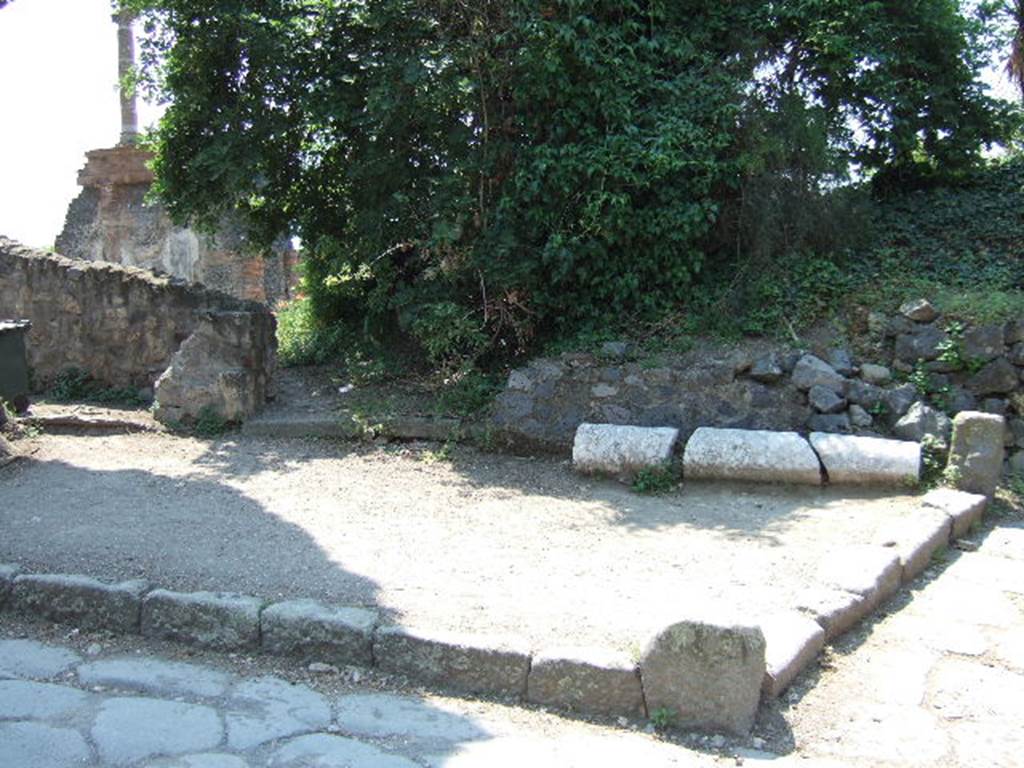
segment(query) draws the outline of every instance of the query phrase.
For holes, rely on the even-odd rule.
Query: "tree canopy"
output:
[[[978,77],[989,50],[982,16],[965,11],[956,0],[441,0],[132,0],[123,4],[144,13],[143,82],[170,102],[154,138],[158,194],[177,218],[213,222],[228,211],[243,215],[257,241],[296,233],[306,246],[307,284],[320,319],[358,323],[370,334],[399,327],[419,338],[437,359],[517,351],[534,336],[568,324],[650,313],[687,300],[708,267],[765,247],[806,206],[777,204],[824,195],[854,171],[882,192],[964,174],[977,163],[985,145],[1005,139],[1014,125],[1010,108],[988,97]]]

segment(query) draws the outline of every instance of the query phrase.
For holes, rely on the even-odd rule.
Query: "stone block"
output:
[[[313,600],[293,600],[273,604],[264,609],[261,615],[261,645],[265,652],[339,664],[350,664],[368,666],[372,664],[373,631],[380,617],[376,611],[360,608],[325,605]]]
[[[828,388],[819,385],[815,385],[808,391],[808,402],[818,413],[827,414],[836,414],[846,409],[847,401]]]
[[[149,586],[143,581],[129,581],[117,583],[106,583],[86,576],[54,574],[33,574],[18,576],[14,580],[10,601],[15,610],[40,616],[56,622],[69,623],[84,628],[109,630],[124,633],[138,633],[140,624],[140,604]]]
[[[746,735],[752,727],[757,711],[766,668],[766,645],[764,635],[759,627],[746,625],[728,618],[707,617],[683,620],[664,629],[649,642],[641,658],[641,675],[648,711],[667,710],[673,713],[678,727],[712,730],[724,730],[737,735]]]
[[[952,431],[952,421],[944,413],[919,402],[912,405],[908,411],[896,424],[893,429],[894,435],[904,440],[909,440],[921,442],[928,436],[944,447],[948,446],[948,442]]]
[[[905,384],[883,392],[881,401],[885,408],[887,417],[892,424],[907,413],[912,405],[920,398],[920,394],[912,384]]]
[[[925,298],[905,301],[900,307],[899,311],[904,317],[915,322],[924,323],[930,323],[938,317],[938,312],[932,304]]]
[[[867,384],[879,386],[883,386],[889,383],[892,378],[891,372],[887,367],[874,364],[866,363],[861,366],[860,373],[861,377]]]
[[[975,394],[980,396],[1006,394],[1013,392],[1021,385],[1018,372],[1014,365],[1004,358],[1000,357],[989,363],[968,380],[967,387]]]
[[[18,576],[21,571],[19,566],[12,564],[0,564],[0,609],[3,609],[9,595],[13,586],[14,579]]]
[[[847,548],[829,555],[819,569],[819,580],[829,587],[861,596],[865,600],[867,612],[872,610],[894,594],[899,588],[902,578],[902,564],[899,556],[892,548],[876,546],[860,546]]]
[[[823,587],[814,587],[799,595],[795,603],[797,609],[813,618],[824,630],[827,641],[832,641],[852,628],[871,611],[871,605],[863,596],[838,589]]]
[[[762,688],[763,695],[770,698],[777,697],[807,665],[814,660],[825,644],[825,631],[816,621],[805,615],[795,612],[771,616],[762,622],[761,626],[766,642],[766,671]]]
[[[952,518],[942,510],[926,507],[922,507],[911,516],[903,519],[887,528],[883,537],[884,543],[894,545],[900,560],[902,571],[901,581],[906,584],[922,573],[930,565],[933,555],[949,546],[952,530]]]
[[[949,515],[952,521],[952,536],[954,540],[966,536],[974,524],[980,521],[987,506],[988,501],[986,497],[982,495],[969,493],[949,488],[938,488],[927,493],[922,499],[922,506],[938,509]]]
[[[820,386],[840,395],[844,391],[845,383],[845,378],[826,362],[812,355],[805,355],[796,363],[792,375],[792,382],[799,390],[808,391],[815,386]]]
[[[947,468],[947,475],[951,483],[956,489],[992,497],[1002,474],[1003,462],[1005,421],[1002,416],[971,411],[965,411],[956,415]]]
[[[640,678],[635,661],[624,654],[598,649],[556,649],[534,655],[529,674],[526,698],[531,703],[592,715],[639,717],[646,716]]]
[[[256,650],[259,646],[259,618],[263,602],[258,598],[230,593],[197,592],[193,593],[181,593],[160,589],[147,594],[142,605],[142,635],[186,643],[217,650]]]
[[[684,476],[688,479],[710,479],[773,482],[821,485],[820,463],[807,441],[795,433],[752,430],[720,429],[703,427],[696,430],[687,443],[684,453]]]
[[[466,693],[521,696],[525,693],[531,656],[528,645],[519,639],[444,632],[429,632],[398,626],[388,626],[377,628],[374,638],[374,660],[380,670],[387,673],[404,675],[419,681]]]
[[[835,484],[880,485],[915,485],[919,480],[921,460],[921,449],[918,443],[859,436],[834,435],[815,432],[809,436],[810,443],[827,472],[829,482]]]
[[[1006,342],[1004,325],[987,325],[970,328],[964,333],[962,341],[962,355],[964,359],[972,361],[978,360],[989,361],[997,357],[1003,353]]]
[[[655,428],[598,424],[581,424],[576,432],[573,448],[573,464],[578,471],[588,473],[604,473],[614,475],[629,475],[646,468],[654,468],[666,465],[672,458],[673,450],[678,439],[679,431],[673,428]]]
[[[916,326],[910,332],[897,337],[894,348],[894,353],[897,360],[903,363],[913,366],[920,360],[930,361],[936,359],[941,351],[941,345],[948,340],[948,335],[942,330],[932,325]]]

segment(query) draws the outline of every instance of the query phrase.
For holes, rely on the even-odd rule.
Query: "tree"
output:
[[[630,313],[652,313],[687,298],[715,252],[709,240],[729,240],[744,216],[729,215],[747,188],[795,188],[814,195],[855,163],[889,185],[917,183],[920,179],[970,168],[985,143],[1001,138],[1004,116],[976,81],[981,59],[976,25],[952,0],[792,0],[788,2],[685,0],[223,0],[132,0],[131,7],[145,12],[144,67],[149,86],[171,102],[155,138],[158,192],[176,217],[214,221],[226,210],[240,211],[262,241],[290,230],[307,245],[308,286],[321,318],[361,323],[365,329],[402,327],[426,341],[444,336],[437,355],[516,350],[536,332]]]

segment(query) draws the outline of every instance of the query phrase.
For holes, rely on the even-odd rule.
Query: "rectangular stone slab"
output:
[[[814,660],[825,644],[825,631],[819,624],[808,616],[793,612],[769,617],[760,623],[766,642],[766,670],[762,691],[765,696],[771,698],[777,697],[807,665]]]
[[[834,588],[818,587],[807,590],[796,598],[795,607],[812,618],[825,630],[826,641],[830,641],[850,630],[871,611],[871,605],[864,596]]]
[[[895,593],[902,583],[902,562],[895,548],[879,546],[861,546],[848,548],[828,555],[818,570],[821,583],[840,590],[862,596],[866,602],[868,611],[872,610]]]
[[[361,608],[326,605],[313,600],[293,600],[273,604],[264,609],[261,615],[261,645],[264,652],[332,663],[370,666],[373,660],[372,653],[373,631],[380,617],[376,611]]]
[[[229,593],[196,592],[192,593],[181,593],[164,590],[154,590],[143,599],[141,628],[144,636],[188,643],[217,650],[256,650],[259,646],[259,616],[263,603],[259,598]]]
[[[413,679],[461,692],[515,696],[524,696],[532,656],[527,645],[519,639],[441,632],[430,632],[398,626],[387,626],[376,629],[374,640],[374,659],[378,668],[387,673],[406,675]]]
[[[919,482],[921,459],[921,449],[919,443],[878,438],[818,433],[812,433],[809,438],[811,445],[823,464],[830,484],[913,486]]]
[[[644,469],[663,467],[670,462],[679,432],[676,428],[656,428],[585,423],[580,425],[576,433],[573,448],[573,463],[576,470],[585,473],[601,473],[619,476],[632,474]]]
[[[585,714],[611,716],[646,717],[640,677],[635,661],[625,654],[602,649],[564,648],[551,650],[535,654],[529,674],[526,697],[529,702]]]
[[[140,624],[140,608],[142,597],[149,588],[145,581],[130,581],[110,584],[93,578],[77,575],[49,574],[31,574],[15,577],[10,599],[13,608],[19,612],[37,615],[56,622],[71,623],[84,628],[105,629],[125,633],[138,633]]]
[[[806,440],[796,433],[701,427],[692,434],[684,450],[684,478],[689,479],[707,479],[820,485],[822,481],[820,463]]]
[[[923,507],[913,515],[886,529],[885,538],[894,542],[902,564],[902,583],[907,583],[922,573],[930,565],[932,556],[949,545],[952,529],[952,519],[945,513],[936,509]]]
[[[938,488],[927,493],[922,499],[922,506],[938,509],[948,514],[952,520],[952,539],[958,539],[967,535],[974,524],[980,521],[987,506],[988,500],[984,495],[969,493],[948,488]]]

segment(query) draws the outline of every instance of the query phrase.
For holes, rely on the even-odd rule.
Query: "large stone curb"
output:
[[[72,623],[85,628],[102,629],[125,633],[139,633],[141,600],[148,587],[145,581],[132,581],[110,584],[85,576],[53,574],[16,575],[10,598],[13,609],[22,613],[35,613],[55,622]]]
[[[572,455],[575,470],[585,473],[599,473],[621,476],[629,475],[645,469],[662,467],[670,461],[680,432],[673,428],[657,428],[583,423],[576,431]]]
[[[952,520],[952,539],[958,539],[967,535],[975,524],[980,522],[987,506],[988,500],[984,495],[974,494],[947,488],[941,488],[930,491],[922,499],[922,506],[938,509],[949,515]]]
[[[371,666],[373,662],[373,632],[379,620],[379,614],[373,610],[325,605],[313,600],[293,600],[273,604],[263,610],[260,621],[262,649],[268,653],[343,664]]]
[[[797,612],[769,617],[761,623],[766,643],[766,670],[762,687],[762,694],[768,698],[777,697],[807,665],[813,661],[825,646],[825,630],[814,620]]]
[[[215,650],[257,650],[260,644],[260,612],[264,602],[258,598],[230,593],[216,593],[208,592],[182,593],[159,589],[149,593],[142,601],[142,632],[144,636],[187,643]]]
[[[838,589],[816,587],[807,590],[796,599],[796,606],[798,610],[807,614],[824,629],[826,641],[830,642],[851,629],[870,613],[871,606],[863,596]]]
[[[688,441],[684,451],[683,465],[684,477],[688,479],[708,479],[821,485],[822,481],[820,463],[807,441],[796,433],[755,430],[725,429],[702,427],[695,431]]]
[[[922,506],[913,517],[904,520],[888,529],[889,536],[886,540],[886,544],[892,543],[896,548],[902,568],[902,583],[906,584],[922,573],[929,565],[933,556],[948,546],[951,539],[953,520],[946,512]]]
[[[465,693],[486,694],[520,697],[525,695],[531,660],[530,648],[517,638],[498,638],[486,636],[422,631],[392,625],[378,628],[374,637],[373,656],[378,668],[387,673],[405,675],[412,679]]]
[[[869,612],[893,595],[900,588],[903,571],[901,558],[891,548],[863,546],[848,549],[830,556],[822,566],[820,572],[822,582],[843,591],[861,596],[865,603],[865,613]]]
[[[629,715],[643,717],[647,716],[639,672],[636,663],[625,654],[608,652],[602,649],[574,649],[554,649],[534,655],[528,678],[526,698],[531,703],[559,708],[590,715]]]
[[[883,485],[916,485],[919,481],[921,461],[921,447],[918,443],[867,437],[828,434],[815,432],[810,435],[809,440],[826,471],[830,484]]]
[[[21,568],[13,564],[0,564],[0,609],[2,609],[10,593],[13,586],[14,580],[21,572]]]
[[[724,618],[695,618],[683,620],[664,629],[649,642],[640,662],[643,690],[649,712],[664,711],[671,713],[677,726],[685,728],[720,729],[739,735],[749,734],[757,712],[766,670],[766,643],[761,628]]]

